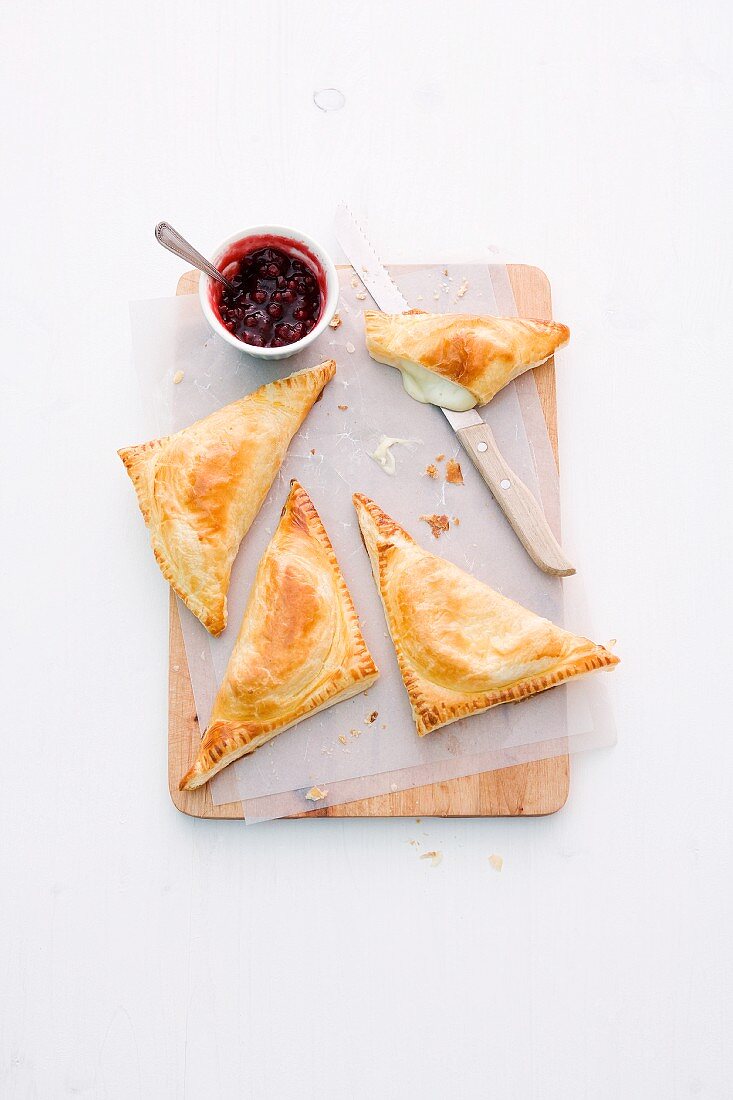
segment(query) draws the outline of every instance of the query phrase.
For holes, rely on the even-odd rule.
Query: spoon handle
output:
[[[161,222],[156,226],[155,235],[160,244],[174,254],[204,272],[217,281],[232,289],[232,284],[203,256],[172,227],[167,222]]]

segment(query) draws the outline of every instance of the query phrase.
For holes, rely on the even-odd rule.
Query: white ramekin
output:
[[[330,257],[323,247],[305,234],[292,228],[278,225],[261,225],[246,229],[231,236],[218,247],[209,259],[218,268],[221,260],[231,246],[249,238],[273,236],[285,238],[296,245],[301,244],[313,255],[320,265],[325,276],[326,288],[325,302],[319,321],[307,335],[294,343],[280,347],[268,348],[248,344],[240,340],[227,329],[217,315],[210,301],[210,296],[213,279],[202,273],[199,280],[199,296],[203,312],[212,330],[229,344],[250,356],[271,360],[284,359],[300,352],[313,342],[329,323],[335,312],[338,303],[339,287],[337,271]],[[309,260],[308,254],[304,253],[303,258]]]

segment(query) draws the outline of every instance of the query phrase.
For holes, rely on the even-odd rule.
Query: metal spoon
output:
[[[184,260],[222,284],[233,292],[235,289],[232,283],[194,248],[174,229],[167,222],[161,222],[156,226],[155,233],[156,238],[163,247]]]

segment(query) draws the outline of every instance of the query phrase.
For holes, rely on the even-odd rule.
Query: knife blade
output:
[[[464,412],[456,412],[438,406],[446,417],[457,437],[491,491],[528,554],[542,570],[553,575],[568,576],[577,572],[564,555],[547,522],[541,508],[527,487],[514,473],[501,455],[492,432],[475,408]],[[410,307],[347,205],[341,202],[337,207],[335,220],[336,236],[354,269],[381,310],[392,313],[405,312]]]

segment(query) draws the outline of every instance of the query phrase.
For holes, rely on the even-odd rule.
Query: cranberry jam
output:
[[[274,238],[270,241],[240,242],[240,247],[255,245],[237,257],[226,257],[221,269],[233,285],[234,291],[222,286],[214,304],[223,324],[236,338],[250,345],[275,348],[294,343],[308,334],[318,322],[323,307],[322,277],[300,252],[292,254],[279,245],[288,245],[284,239]]]

